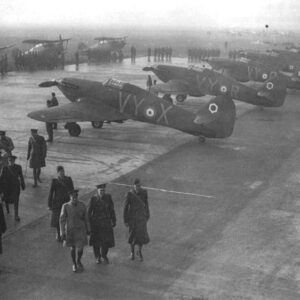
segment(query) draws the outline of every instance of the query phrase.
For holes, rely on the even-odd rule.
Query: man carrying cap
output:
[[[116,225],[116,218],[113,201],[111,195],[105,192],[106,184],[100,184],[95,187],[97,187],[97,195],[94,195],[90,200],[88,208],[88,215],[91,226],[91,235],[89,244],[93,247],[95,257],[98,264],[102,263],[101,262],[101,256],[103,259],[104,263],[110,263],[107,256],[109,249],[115,246],[114,234],[113,229]]]
[[[12,140],[10,137],[6,136],[6,132],[2,130],[0,132],[0,149],[2,160],[4,165],[7,166],[8,162],[8,156],[11,155],[14,148],[14,145]]]
[[[150,241],[147,230],[147,222],[150,217],[148,202],[148,197],[147,190],[141,187],[141,183],[139,179],[135,179],[133,184],[133,188],[128,192],[126,197],[124,206],[123,215],[125,226],[129,228],[129,237],[128,242],[131,248],[131,260],[135,260],[135,245],[139,246],[138,247],[137,255],[140,257],[140,261],[143,261],[142,246]]]
[[[73,264],[72,272],[83,271],[83,266],[81,262],[81,258],[83,254],[83,249],[86,244],[87,246],[87,237],[90,233],[90,227],[86,207],[84,203],[78,200],[78,189],[73,189],[75,190],[69,191],[70,201],[66,203],[62,206],[60,217],[60,223],[61,237],[64,242],[64,246],[70,247],[71,251],[71,256]],[[76,257],[76,248],[77,250],[77,260]]]
[[[15,221],[19,222],[20,218],[18,212],[20,192],[21,188],[25,191],[25,184],[21,165],[15,164],[16,156],[10,155],[8,158],[8,166],[4,166],[1,176],[1,183],[3,183],[3,188],[4,200],[6,204],[7,213],[9,213],[9,204],[14,204]]]
[[[31,129],[31,136],[29,139],[28,143],[27,160],[29,160],[29,167],[33,169],[33,173],[34,183],[33,187],[37,187],[37,181],[41,182],[40,176],[41,170],[41,168],[46,166],[45,160],[47,153],[47,146],[44,137],[40,135],[38,135],[38,130],[36,129]]]

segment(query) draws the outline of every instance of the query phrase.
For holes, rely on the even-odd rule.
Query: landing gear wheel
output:
[[[205,137],[203,136],[199,136],[198,139],[199,143],[205,143]]]
[[[176,99],[178,102],[183,102],[187,97],[187,95],[178,95],[177,94]]]
[[[91,123],[93,128],[99,129],[103,127],[103,123],[105,122],[101,121],[92,121]]]
[[[67,127],[67,128],[69,132],[70,136],[78,137],[79,136],[81,132],[81,128],[78,124],[74,123],[69,123]]]

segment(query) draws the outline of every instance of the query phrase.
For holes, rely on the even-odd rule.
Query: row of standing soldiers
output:
[[[235,50],[231,50],[228,52],[228,56],[230,59],[234,59],[234,60],[239,58],[240,56],[240,52],[241,51],[237,50],[233,49]]]
[[[171,61],[173,51],[172,47],[162,47],[151,49],[150,46],[147,50],[147,55],[149,63],[151,60],[152,55],[154,60],[155,61]],[[133,45],[130,49],[131,59],[132,62],[135,62],[136,56],[136,49]]]
[[[153,55],[154,61],[171,61],[173,49],[170,47],[162,47],[158,48],[154,48],[153,51]],[[148,61],[152,60],[151,59],[151,52],[152,52],[151,48],[149,48],[147,49],[147,53]]]
[[[15,66],[17,70],[27,70],[48,69],[54,69],[58,67],[60,65],[64,65],[64,56],[59,57],[58,55],[54,54],[53,55],[47,54],[42,54],[35,52],[29,52],[25,54],[26,53],[19,52],[15,57]]]
[[[191,62],[195,62],[200,61],[204,59],[206,59],[210,57],[220,57],[221,52],[220,49],[216,48],[209,49],[207,48],[190,48],[192,49],[188,49],[188,61]]]

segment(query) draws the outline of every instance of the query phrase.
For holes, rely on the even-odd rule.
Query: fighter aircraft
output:
[[[260,63],[264,65],[274,69],[279,70],[290,73],[294,73],[296,69],[300,67],[293,59],[286,59],[288,58],[277,51],[269,51],[268,53],[264,53],[252,51],[247,50],[247,51],[242,50],[238,52],[239,57],[247,58],[255,62]]]
[[[180,102],[184,101],[188,95],[199,97],[206,95],[228,95],[234,99],[249,103],[255,105],[269,107],[278,107],[283,105],[286,94],[286,85],[277,78],[272,78],[263,83],[258,89],[240,83],[231,77],[225,76],[213,70],[206,68],[200,68],[193,66],[189,67],[185,67],[170,65],[153,65],[155,66],[142,68],[145,71],[151,71],[155,73],[157,77],[165,83],[156,85],[151,89],[154,93],[159,92],[167,94],[176,94],[176,100]]]
[[[116,59],[122,59],[123,57],[122,48],[125,46],[126,42],[126,37],[120,37],[116,38],[112,37],[98,37],[94,39],[98,42],[90,47],[88,47],[83,43],[81,43],[78,47],[79,52],[80,52],[87,55],[89,61],[94,60],[110,60],[115,58]]]
[[[31,44],[35,45],[27,51],[18,54],[15,58],[15,63],[17,68],[24,69],[41,69],[45,68],[48,69],[52,69],[56,67],[61,64],[64,65],[64,55],[67,48],[67,45],[70,38],[64,40],[60,35],[58,40],[48,40],[34,39],[24,40],[23,43]],[[66,42],[66,44],[63,43]]]
[[[210,138],[224,138],[228,137],[232,134],[235,120],[236,112],[234,103],[230,97],[226,95],[220,95],[212,99],[203,107],[199,109],[196,113],[188,111],[178,106],[172,104],[137,86],[111,78],[104,83],[99,82],[73,78],[64,78],[59,80],[47,81],[40,84],[41,87],[46,87],[57,86],[72,103],[57,107],[53,107],[29,113],[28,117],[39,121],[48,122],[67,122],[72,125],[69,129],[70,136],[78,136],[80,133],[80,126],[73,122],[88,121],[121,121],[129,119],[173,128],[199,137],[199,141],[204,141],[205,137]]]
[[[266,66],[258,62],[252,61],[248,59],[244,60],[235,60],[224,58],[210,58],[205,61],[213,68],[213,69],[220,72],[224,75],[233,77],[235,79],[240,82],[246,82],[251,81],[264,82],[271,78],[277,77],[285,82],[287,87],[288,88],[300,90],[300,72],[296,70],[292,76],[283,73],[279,70],[274,68],[275,67]]]

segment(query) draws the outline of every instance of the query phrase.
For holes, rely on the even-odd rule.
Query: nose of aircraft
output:
[[[145,67],[141,70],[146,71],[151,71],[155,68],[151,67]]]
[[[57,86],[58,84],[58,82],[54,79],[50,81],[46,81],[39,84],[39,87],[48,87]]]

